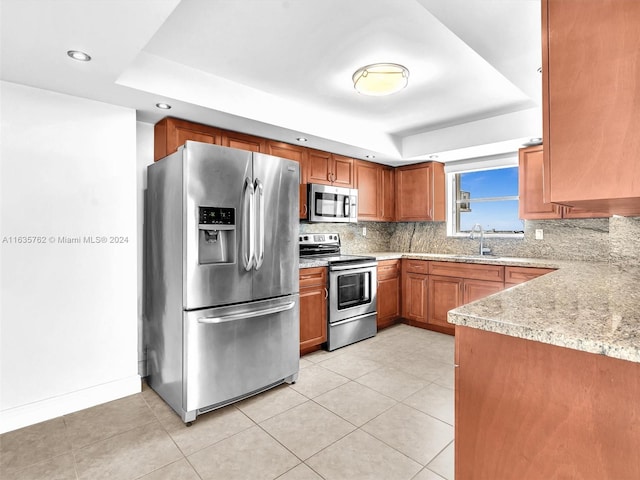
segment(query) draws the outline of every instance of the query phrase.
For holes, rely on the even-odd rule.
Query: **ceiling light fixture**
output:
[[[70,50],[66,52],[68,56],[75,60],[87,62],[91,60],[91,56],[84,52],[75,50]]]
[[[160,103],[156,103],[155,105],[157,108],[167,110],[172,108],[172,106],[166,103],[162,103],[162,102]]]
[[[428,159],[434,160],[439,158],[440,157],[436,154],[432,154],[428,156]]]
[[[307,138],[303,137],[298,137],[295,139],[299,142],[307,142],[308,140]]]
[[[368,154],[364,156],[369,159],[374,159],[375,157],[376,156],[372,154]]]
[[[352,76],[354,87],[359,93],[371,96],[381,96],[393,94],[401,90],[407,86],[408,82],[409,72],[407,68],[401,65],[392,63],[377,63],[360,68]]]

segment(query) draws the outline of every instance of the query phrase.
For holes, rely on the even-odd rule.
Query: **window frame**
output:
[[[446,220],[447,236],[457,238],[469,238],[469,232],[458,232],[456,186],[456,178],[458,174],[507,168],[519,167],[517,153],[515,156],[509,155],[500,158],[482,159],[477,159],[445,165],[445,190],[447,210]],[[487,238],[497,238],[520,239],[524,239],[524,233],[508,233],[502,232],[498,233],[486,232],[483,234]],[[520,200],[519,196],[499,197],[491,197],[492,200]],[[523,231],[524,229],[524,219],[523,222]]]

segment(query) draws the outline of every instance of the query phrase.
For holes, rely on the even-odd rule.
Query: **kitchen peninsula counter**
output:
[[[375,256],[378,261],[404,258],[436,261],[544,268],[553,268],[558,270],[450,311],[448,317],[450,323],[519,338],[640,363],[640,268],[634,266],[544,259],[447,254],[386,252],[373,252],[366,255]],[[327,265],[317,260],[301,260],[301,268]]]

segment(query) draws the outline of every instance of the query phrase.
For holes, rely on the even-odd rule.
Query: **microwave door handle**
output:
[[[243,193],[243,214],[242,237],[242,244],[243,264],[245,271],[250,271],[253,265],[254,257],[254,220],[254,189],[253,184],[249,178],[245,178]]]
[[[345,218],[349,218],[350,214],[350,196],[346,195],[344,196],[343,205],[343,215]]]
[[[260,269],[264,261],[265,245],[265,214],[264,191],[264,185],[259,179],[255,179],[255,201],[259,204],[253,211],[257,210],[257,219],[258,221],[256,226],[257,236],[257,246],[255,254],[255,269],[256,271]]]

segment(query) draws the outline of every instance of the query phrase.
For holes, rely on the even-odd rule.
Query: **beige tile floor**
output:
[[[157,480],[231,480],[235,479],[328,480],[382,479],[387,480],[434,480],[453,479],[454,397],[453,338],[402,324],[381,331],[376,337],[332,352],[320,351],[302,357],[298,382],[292,386],[284,385],[247,400],[201,416],[188,428],[150,388],[144,388],[142,393],[58,418],[0,436],[0,478],[25,480],[130,479]]]

